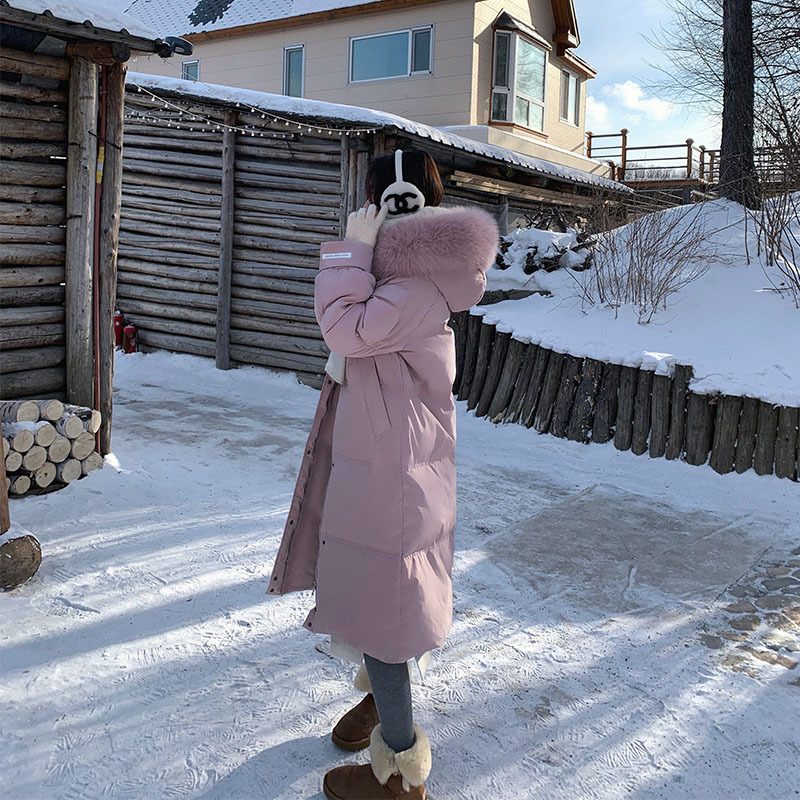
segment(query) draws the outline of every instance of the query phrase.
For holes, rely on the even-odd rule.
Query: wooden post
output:
[[[774,474],[780,478],[788,478],[793,480],[797,478],[796,468],[798,443],[798,423],[800,419],[800,409],[793,407],[779,407],[778,412],[778,421],[774,457]]]
[[[618,364],[609,363],[604,366],[602,379],[594,412],[591,438],[594,443],[605,443],[613,439],[618,410],[618,396],[620,380],[620,375],[622,367]]]
[[[351,155],[350,146],[350,135],[343,135],[341,139],[340,162],[340,187],[341,197],[339,209],[339,238],[343,239],[345,235],[347,219],[349,213],[352,209],[350,199],[350,159]]]
[[[665,456],[670,423],[670,399],[672,391],[672,379],[664,375],[654,375],[651,394],[651,423],[649,443],[649,456],[656,458]]]
[[[624,181],[626,176],[627,160],[627,141],[628,129],[624,128],[621,131],[621,158],[618,177],[618,180]]]
[[[512,395],[508,403],[507,409],[503,419],[504,422],[518,422],[524,400],[528,392],[533,369],[539,348],[538,344],[530,343],[524,349],[523,359],[519,374],[516,380]]]
[[[592,158],[592,137],[593,135],[591,131],[586,131],[586,154],[587,158]]]
[[[617,414],[614,438],[614,445],[619,450],[628,451],[631,447],[633,432],[634,405],[639,369],[631,366],[623,366],[620,371],[620,380],[618,392]]]
[[[98,267],[99,317],[99,410],[102,416],[101,426],[98,432],[98,444],[100,455],[107,455],[111,450],[113,377],[114,373],[114,342],[113,319],[117,286],[117,260],[121,202],[123,128],[124,121],[125,67],[118,63],[103,68],[108,71],[104,149],[105,153],[101,192],[99,263]]]
[[[699,148],[700,153],[699,160],[699,176],[700,180],[705,180],[705,161],[706,149],[704,145],[701,145]]]
[[[508,199],[506,195],[501,202],[497,204],[496,209],[495,216],[498,226],[500,235],[502,236],[508,234]]]
[[[737,435],[735,453],[735,469],[737,473],[741,473],[753,467],[753,462],[756,443],[759,403],[759,399],[744,397]]]
[[[467,399],[467,409],[471,410],[476,407],[483,391],[493,353],[496,331],[496,324],[482,322],[478,343],[478,348],[474,372],[470,389]]]
[[[672,392],[670,404],[670,415],[669,430],[665,453],[665,457],[669,460],[675,460],[680,458],[685,448],[687,405],[689,386],[693,376],[693,367],[686,365],[675,365],[672,385]]]
[[[686,164],[687,172],[687,179],[692,177],[693,167],[693,139],[689,137],[686,141],[687,149],[687,160]]]
[[[651,423],[651,416],[653,371],[640,369],[638,374],[635,394],[634,398],[633,415],[631,431],[631,451],[637,455],[643,455],[648,449],[648,440]]]
[[[223,129],[220,237],[216,328],[216,365],[218,369],[227,370],[231,367],[230,348],[230,316],[234,223],[235,169],[235,142],[236,132],[231,128],[236,125],[237,115],[235,111],[227,110],[224,116],[224,123],[227,127]]]
[[[550,433],[559,438],[566,438],[568,427],[583,366],[583,359],[566,354],[562,369],[560,383],[553,407],[549,428]]]
[[[481,417],[486,416],[490,408],[499,381],[504,368],[511,340],[511,331],[497,331],[494,338],[491,357],[486,376],[476,407],[476,416]]]
[[[714,395],[697,394],[690,391],[687,402],[686,433],[686,463],[697,466],[705,464],[712,446],[717,399]]]
[[[92,262],[94,231],[94,208],[97,148],[98,72],[96,64],[83,58],[76,57],[71,60],[68,113],[68,150],[66,180],[66,204],[67,208],[65,270],[67,380],[66,395],[70,403],[90,407],[94,404],[92,300],[93,295]]]
[[[6,483],[5,457],[0,457],[0,534],[5,533],[10,527],[10,515],[9,508],[8,489]],[[2,420],[0,420],[0,441],[4,440],[3,439]]]
[[[552,352],[547,362],[547,367],[543,377],[542,386],[533,421],[533,427],[540,433],[546,433],[549,429],[555,403],[561,383],[561,378],[566,356],[562,353]]]
[[[733,471],[735,463],[737,438],[738,434],[743,403],[741,397],[721,395],[718,401],[711,455],[709,461],[711,467],[716,471],[723,474]]]

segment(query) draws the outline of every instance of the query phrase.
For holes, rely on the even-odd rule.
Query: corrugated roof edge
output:
[[[143,52],[160,52],[166,47],[165,42],[158,34],[135,17],[110,9],[102,9],[90,3],[78,2],[71,3],[64,0],[56,0],[36,2],[29,0],[0,0],[0,8],[30,16],[20,21],[12,20],[11,24],[24,24],[29,18],[32,23],[36,17],[64,24],[64,33],[71,33],[79,38],[83,28],[98,33],[109,33],[109,39],[124,40],[134,49]],[[67,31],[66,26],[75,26]],[[92,16],[91,11],[97,12]]]
[[[239,104],[278,114],[292,115],[304,119],[339,121],[402,131],[468,152],[514,165],[558,180],[598,187],[620,194],[629,194],[633,191],[623,184],[583,171],[519,153],[499,146],[484,143],[389,113],[359,107],[274,94],[252,90],[141,73],[129,72],[126,79],[128,85],[174,96],[208,100],[234,106]]]

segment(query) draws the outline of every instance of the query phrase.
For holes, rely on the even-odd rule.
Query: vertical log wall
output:
[[[699,465],[708,464],[719,473],[754,471],[760,475],[771,474],[796,481],[800,475],[800,409],[780,406],[753,398],[693,393],[689,388],[692,372],[689,366],[677,365],[672,376],[658,375],[644,368],[617,365],[557,352],[531,342],[514,338],[509,329],[484,321],[484,308],[475,313],[463,312],[453,315],[450,322],[456,337],[457,374],[453,389],[458,399],[467,401],[467,408],[495,422],[516,422],[559,437],[581,442],[613,443],[617,449]]]
[[[39,88],[23,82],[26,77],[44,78],[56,86],[64,86],[69,76],[69,59],[3,49],[0,53],[0,240],[0,372],[0,399],[34,397],[63,397],[66,390],[65,281],[65,190],[67,143],[67,88]]]

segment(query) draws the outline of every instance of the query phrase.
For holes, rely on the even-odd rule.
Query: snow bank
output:
[[[782,405],[800,406],[800,312],[789,298],[776,292],[772,285],[780,277],[758,252],[756,231],[751,217],[738,205],[720,199],[695,207],[686,224],[702,224],[706,232],[703,274],[670,298],[666,308],[658,311],[649,324],[640,324],[638,310],[631,304],[614,307],[587,304],[582,295],[582,283],[592,270],[580,272],[568,268],[551,272],[535,272],[536,287],[548,290],[551,296],[534,295],[521,300],[505,301],[479,311],[490,321],[498,321],[518,338],[527,338],[557,351],[626,365],[652,368],[661,374],[670,374],[675,363],[693,365],[695,392],[722,393],[756,397]],[[686,214],[684,209],[672,209],[659,213],[665,215]],[[613,235],[624,238],[628,233],[625,225]],[[498,271],[491,270],[491,280],[498,281]]]
[[[551,291],[552,281],[549,277],[552,272],[563,268],[582,269],[587,259],[588,250],[581,247],[576,229],[570,229],[563,233],[529,227],[517,229],[502,237],[498,263],[487,273],[487,289],[492,290],[527,289],[537,291]]]

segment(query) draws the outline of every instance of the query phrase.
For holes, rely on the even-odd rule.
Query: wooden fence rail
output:
[[[671,377],[642,368],[615,364],[564,354],[513,336],[511,332],[484,320],[482,310],[475,314],[467,311],[452,315],[450,322],[456,338],[456,376],[453,391],[459,400],[466,400],[468,409],[496,423],[515,422],[558,437],[586,443],[614,442],[615,448],[672,460],[681,459],[692,465],[708,464],[719,473],[753,471],[760,475],[770,474],[797,481],[800,470],[800,408],[779,406],[757,398],[694,393],[689,387],[693,369],[687,365],[677,365]]]

